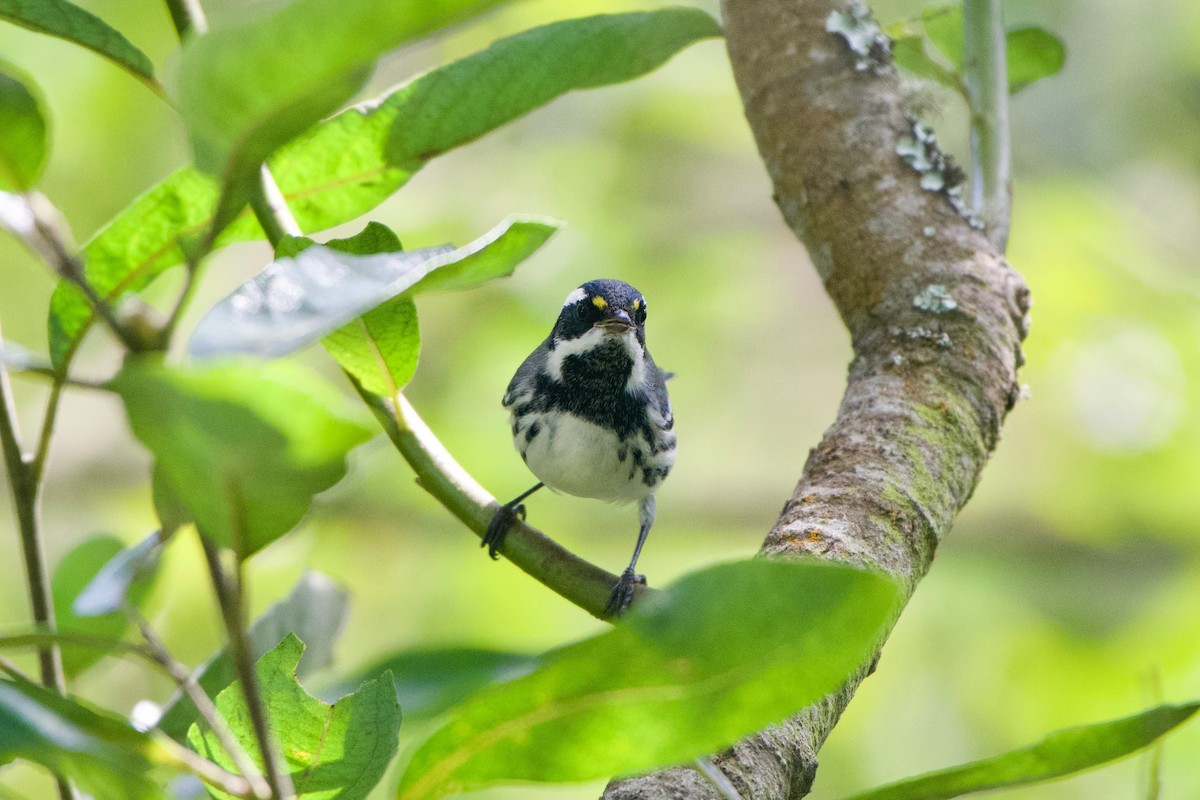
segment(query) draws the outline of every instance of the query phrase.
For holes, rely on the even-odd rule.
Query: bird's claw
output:
[[[491,559],[498,560],[500,547],[508,530],[519,519],[523,521],[526,517],[526,509],[524,503],[510,504],[501,505],[489,523],[480,546],[488,548],[488,554]]]
[[[614,618],[623,615],[628,609],[634,597],[636,585],[647,585],[646,575],[636,574],[631,568],[627,568],[621,575],[613,589],[605,608],[604,616]]]

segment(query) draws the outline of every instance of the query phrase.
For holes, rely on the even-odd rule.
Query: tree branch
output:
[[[761,551],[776,557],[818,557],[874,568],[898,577],[911,591],[930,566],[937,544],[971,494],[1020,390],[1016,379],[1029,304],[1029,290],[985,237],[958,214],[944,191],[923,190],[919,175],[896,154],[911,129],[882,33],[861,52],[852,51],[845,37],[827,30],[830,15],[849,8],[833,0],[724,0],[728,49],[746,113],[784,218],[805,246],[852,337],[854,356],[838,417],[809,456],[799,483]],[[746,800],[798,798],[808,793],[817,765],[816,754],[871,666],[866,665],[842,688],[778,726],[743,741],[715,760]],[[609,800],[702,798],[719,800],[720,794],[693,769],[677,768],[610,784],[603,796]]]
[[[417,475],[418,483],[469,528],[482,538],[500,504],[460,466],[427,426],[404,396],[399,393],[394,401],[368,392],[351,377],[351,382],[382,424],[385,432]],[[604,619],[605,608],[618,577],[576,556],[524,521],[517,521],[507,533],[500,552],[516,566],[564,598],[596,617]],[[644,586],[636,586],[635,601],[650,590]]]
[[[970,111],[971,185],[972,211],[983,220],[990,240],[1001,253],[1006,248],[1011,212],[1011,151],[1008,118],[1008,88],[1006,58],[1006,38],[1000,0],[964,0],[964,68],[967,97]]]

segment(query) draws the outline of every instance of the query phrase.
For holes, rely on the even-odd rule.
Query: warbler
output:
[[[638,503],[640,526],[632,558],[610,595],[605,614],[617,616],[631,604],[635,585],[646,580],[635,572],[636,563],[655,518],[655,492],[672,469],[677,451],[673,415],[666,386],[667,375],[658,368],[645,346],[647,303],[639,290],[619,280],[602,279],[587,282],[568,294],[551,334],[519,366],[502,400],[508,409],[515,448],[540,482],[502,507],[489,524],[483,542],[493,559],[515,517],[525,518],[524,500],[545,485],[558,492],[616,503]]]

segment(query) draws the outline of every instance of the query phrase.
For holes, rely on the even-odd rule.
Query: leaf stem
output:
[[[284,800],[295,797],[290,776],[285,770],[272,735],[246,634],[244,619],[245,610],[239,559],[232,576],[221,562],[221,552],[201,533],[201,539],[214,588],[228,635],[230,651],[263,762],[265,777],[273,797]]]
[[[138,628],[145,642],[146,648],[160,666],[164,669],[191,700],[225,751],[248,782],[248,793],[259,800],[265,800],[271,796],[271,788],[261,772],[241,745],[207,693],[199,685],[192,670],[176,659],[149,623],[136,607],[126,601],[123,612]]]
[[[55,628],[54,612],[42,546],[39,522],[40,475],[33,467],[33,462],[23,453],[18,426],[15,404],[6,367],[0,362],[0,442],[2,446],[21,540],[30,600],[35,623],[50,630]],[[54,644],[47,644],[39,649],[40,678],[43,684],[61,694],[65,692],[65,679],[59,650]]]
[[[1002,17],[1001,0],[964,0],[963,14],[964,34],[964,69],[968,104],[970,109],[971,199],[973,212],[983,220],[990,241],[1003,253],[1006,247],[1011,218],[1011,152],[1008,107],[1008,92],[1006,58],[1006,35]]]
[[[383,398],[368,391],[351,378],[351,382],[381,423],[387,435],[417,475],[418,483],[471,530],[482,537],[500,505],[474,478],[461,467],[420,417],[403,394],[397,394],[394,399]],[[516,566],[564,598],[596,617],[605,620],[604,610],[617,580],[616,576],[573,554],[524,521],[517,521],[507,533],[500,551]],[[639,585],[635,597],[653,591]]]
[[[272,247],[277,247],[284,236],[302,236],[302,231],[291,212],[279,187],[267,165],[263,164],[260,168],[260,178],[254,185],[249,204]]]

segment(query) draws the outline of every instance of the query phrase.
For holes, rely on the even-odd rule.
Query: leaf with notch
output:
[[[98,17],[65,0],[0,0],[0,18],[36,32],[56,37],[84,47],[110,60],[139,78],[153,80],[153,67],[148,57],[120,33]]]
[[[40,176],[46,159],[47,127],[40,97],[30,88],[34,85],[30,78],[7,64],[0,62],[0,190],[21,192],[30,189]]]
[[[333,648],[344,625],[348,608],[348,594],[328,577],[320,573],[306,571],[285,598],[269,607],[265,613],[250,625],[247,636],[251,656],[258,660],[289,633],[294,633],[303,641],[309,642],[299,666],[298,674],[303,677],[326,668],[333,662]],[[234,682],[236,675],[229,649],[225,645],[196,670],[197,681],[207,695],[214,696]],[[183,741],[190,724],[196,720],[198,713],[189,698],[178,690],[164,705],[158,728],[176,741]]]
[[[314,496],[345,476],[347,451],[369,438],[372,429],[355,419],[359,410],[319,378],[293,363],[228,363],[218,366],[167,367],[148,359],[131,362],[108,384],[124,401],[131,429],[155,457],[156,467],[172,494],[187,508],[202,534],[218,545],[232,548],[243,559],[290,531],[307,512]]]
[[[357,691],[329,705],[307,693],[299,683],[295,671],[305,646],[294,634],[288,634],[278,646],[258,660],[255,669],[275,734],[298,799],[360,800],[366,797],[382,777],[397,748],[401,715],[389,673],[363,683]],[[262,761],[240,684],[234,684],[217,695],[215,704],[236,737],[261,768]],[[211,731],[202,721],[190,727],[187,740],[195,751],[230,771],[237,768]],[[221,800],[232,799],[230,795],[210,789],[210,793]]]
[[[468,791],[501,781],[579,781],[680,763],[729,745],[742,736],[780,720],[838,687],[852,671],[869,660],[898,604],[899,589],[891,579],[838,564],[755,560],[715,566],[687,576],[634,611],[611,631],[546,655],[532,674],[478,692],[444,715],[444,724],[417,750],[400,782],[398,797],[411,800]]]
[[[542,220],[512,219],[462,248],[438,247],[419,250],[358,255],[322,245],[311,245],[295,255],[275,262],[211,309],[196,327],[188,349],[194,358],[243,353],[274,358],[290,353],[338,329],[395,296],[429,290],[464,288],[482,280],[510,274],[521,261],[533,253],[557,230],[557,224]]]
[[[137,731],[121,720],[19,678],[0,680],[0,763],[12,757],[24,758],[68,777],[99,800],[152,800],[162,797],[160,782],[151,775],[155,767],[171,760],[151,736]]]
[[[1131,754],[1148,746],[1193,716],[1200,707],[1200,702],[1179,706],[1160,706],[1127,718],[1059,731],[1035,745],[993,757],[922,775],[855,795],[851,800],[939,800],[969,793],[1029,784],[1077,773]]]
[[[567,92],[631,80],[658,67],[678,51],[699,40],[721,35],[719,25],[700,9],[666,8],[652,11],[581,18],[552,23],[497,41],[488,49],[424,74],[378,101],[347,110],[280,149],[270,160],[272,171],[302,230],[320,231],[363,215],[401,187],[431,158],[480,137]],[[139,291],[166,270],[185,261],[178,239],[198,234],[211,225],[219,193],[217,181],[194,170],[184,168],[144,194],[94,237],[84,250],[87,277],[100,295],[113,303],[126,291]],[[75,287],[62,281],[53,294],[49,324],[50,354],[55,367],[64,371],[94,318],[88,303]],[[261,228],[244,212],[218,239],[217,246],[262,237]]]

